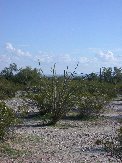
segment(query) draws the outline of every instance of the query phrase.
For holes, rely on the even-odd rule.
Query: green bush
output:
[[[121,95],[122,95],[122,83],[118,83],[116,86],[117,93]]]
[[[15,119],[14,113],[10,108],[6,107],[5,103],[1,102],[0,103],[0,139],[4,138],[5,134],[8,132],[9,128],[13,123],[14,125]]]
[[[94,94],[86,93],[85,94],[81,94],[78,98],[79,98],[78,101],[77,105],[78,107],[79,112],[81,117],[88,117],[90,116],[99,114],[103,109],[103,108],[108,101],[107,100],[107,96],[103,94],[97,94],[99,93]]]
[[[84,82],[85,88],[86,90],[84,91],[87,91],[91,94],[97,93],[100,94],[106,94],[110,99],[116,96],[116,90],[115,85],[111,84],[112,83],[108,83],[102,82],[102,83],[98,81],[92,81],[90,82],[86,81]]]
[[[22,85],[18,85],[14,83],[13,82],[8,80],[1,77],[0,78],[0,100],[8,98],[13,97],[15,96],[15,92],[18,90],[21,90],[22,89]]]
[[[110,83],[95,81],[90,81],[81,79],[79,80],[75,80],[73,81],[71,86],[73,90],[75,90],[76,95],[78,96],[82,94],[86,94],[87,93],[91,94],[95,95],[93,94],[98,94],[103,95],[103,94],[107,96],[107,98],[111,99],[117,96],[117,92],[118,93],[116,85]]]
[[[112,138],[114,137],[110,137],[104,138],[105,139],[101,140],[101,145],[102,143],[103,147],[106,151],[111,153],[111,157],[112,156],[116,158],[121,160],[122,162],[122,127],[119,128],[121,129],[119,129],[117,137]]]
[[[44,112],[43,113],[47,116],[48,114],[50,118],[50,123],[48,124],[54,124],[64,116],[65,116],[68,111],[73,107],[73,100],[75,95],[75,91],[73,90],[71,86],[73,75],[74,74],[69,73],[66,71],[64,71],[64,76],[62,77],[58,77],[56,73],[55,66],[54,64],[54,68],[52,70],[53,75],[50,78],[45,76],[45,75],[40,78],[41,82],[40,93],[36,94],[31,94],[30,96],[39,103],[40,107],[40,113]],[[68,68],[67,69],[68,71]]]
[[[32,84],[37,84],[39,82],[41,74],[40,74],[39,70],[35,68],[33,69],[30,67],[25,67],[27,68],[20,69],[18,73],[14,76],[14,81],[17,83],[24,84],[22,85],[27,85],[28,87],[34,85]]]
[[[64,76],[60,77],[56,76],[55,64],[52,70],[53,74],[52,77],[46,77],[45,75],[41,75],[40,82],[39,92],[35,93],[31,93],[30,97],[37,101],[40,107],[40,113],[41,115],[45,115],[45,117],[50,117],[52,125],[53,124],[54,124],[60,119],[68,113],[73,107],[77,107],[79,111],[81,116],[90,116],[99,114],[103,109],[106,104],[111,98],[116,96],[116,91],[114,85],[103,82],[102,83],[98,81],[89,81],[81,79],[79,80],[75,80],[74,77],[75,71],[72,73],[68,73],[68,69],[64,72]]]

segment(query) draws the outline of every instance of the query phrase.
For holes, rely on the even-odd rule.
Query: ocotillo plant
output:
[[[68,65],[66,70],[64,70],[64,75],[61,77],[58,76],[56,72],[56,65],[55,63],[52,69],[51,68],[52,73],[52,77],[47,77],[44,75],[42,75],[41,80],[41,90],[39,94],[33,95],[33,99],[37,100],[40,105],[40,112],[43,111],[46,117],[48,114],[50,118],[50,123],[48,124],[54,124],[59,120],[72,108],[74,99],[75,93],[73,89],[71,89],[70,85],[72,81],[72,79],[76,73],[75,71],[73,73],[69,72],[68,71]],[[78,63],[75,69],[78,67]],[[42,72],[43,74],[43,71]]]

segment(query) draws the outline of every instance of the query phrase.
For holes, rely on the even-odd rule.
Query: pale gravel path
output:
[[[62,120],[58,122],[57,127],[26,127],[25,128],[24,123],[22,127],[16,129],[16,131],[17,135],[21,136],[26,137],[25,141],[16,143],[15,147],[19,149],[25,149],[31,153],[20,158],[12,160],[11,158],[1,158],[0,161],[2,163],[17,163],[21,162],[26,163],[120,163],[120,161],[116,159],[111,157],[108,153],[104,151],[102,145],[96,145],[95,143],[97,139],[102,139],[105,137],[110,136],[115,137],[117,133],[116,132],[117,129],[119,129],[120,125],[115,119],[115,116],[118,116],[118,114],[121,114],[122,105],[118,105],[120,110],[119,113],[117,107],[114,103],[114,102],[110,105],[112,106],[108,113],[108,110],[107,113],[107,119],[104,119],[100,118],[100,120],[89,122],[91,121],[78,121]],[[34,121],[30,119],[31,120],[25,121],[25,124],[33,124],[36,122]],[[114,119],[113,121],[113,117],[114,115]]]

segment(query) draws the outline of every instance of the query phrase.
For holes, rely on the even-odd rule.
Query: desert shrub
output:
[[[115,85],[108,83],[110,84],[103,82],[102,83],[98,81],[90,81],[92,82],[85,81],[84,86],[85,84],[84,88],[85,86],[85,90],[92,94],[97,93],[102,94],[106,94],[110,99],[116,96],[116,92]]]
[[[68,111],[73,107],[73,100],[75,95],[75,91],[71,88],[71,86],[73,75],[75,72],[75,71],[72,73],[68,73],[68,66],[66,71],[64,71],[64,76],[60,78],[61,77],[58,77],[56,73],[55,64],[54,67],[52,70],[53,75],[49,78],[44,75],[40,78],[41,82],[40,93],[36,94],[31,94],[30,96],[39,103],[40,107],[40,113],[44,112],[43,113],[47,116],[48,114],[50,118],[50,120],[49,124],[54,124],[64,116],[65,116]]]
[[[20,85],[18,85],[14,83],[13,82],[8,80],[1,77],[0,80],[0,98],[1,100],[4,99],[8,98],[13,97],[15,96],[15,92],[18,90],[22,89],[22,86]]]
[[[103,109],[105,105],[112,97],[116,96],[116,92],[113,85],[111,84],[101,82],[97,81],[90,81],[79,79],[81,80],[76,80],[74,79],[74,75],[75,71],[72,73],[68,73],[68,69],[64,72],[64,76],[60,77],[59,78],[56,74],[55,64],[52,70],[53,75],[50,77],[46,77],[45,75],[41,75],[40,82],[39,92],[37,93],[32,93],[30,94],[31,98],[32,98],[37,101],[40,107],[40,114],[50,118],[51,119],[51,123],[55,123],[65,115],[69,112],[72,107],[77,107],[79,111],[81,116],[87,116],[96,115],[100,113]]]
[[[118,91],[117,90],[116,86],[113,84],[104,82],[94,81],[90,81],[81,79],[79,80],[75,80],[73,81],[71,86],[73,90],[74,88],[75,92],[77,95],[78,96],[82,94],[87,94],[85,93],[94,94],[99,94],[103,95],[103,94],[107,96],[107,98],[111,99],[117,96]]]
[[[81,117],[88,117],[90,116],[99,114],[102,110],[103,112],[103,108],[108,101],[107,99],[107,95],[103,94],[97,94],[99,93],[93,94],[92,94],[85,92],[87,93],[82,94],[77,98],[79,98],[78,101],[77,106]]]
[[[85,79],[86,80],[74,81],[73,80],[72,89],[74,89],[75,90],[76,98],[77,96],[76,105],[80,114],[80,116],[85,117],[89,117],[93,115],[97,115],[103,111],[104,111],[105,106],[114,96],[115,98],[117,94],[116,90],[115,85],[109,83],[109,84],[104,82],[94,81],[89,81]]]
[[[106,151],[112,154],[110,155],[116,158],[121,160],[122,162],[122,127],[120,127],[120,130],[119,128],[117,137],[112,138],[114,137],[106,137],[108,138],[105,137],[101,142],[101,143]]]
[[[122,95],[122,83],[121,82],[116,85],[116,89],[118,94]]]
[[[41,75],[38,69],[34,68],[33,70],[31,67],[28,67],[24,68],[23,69],[21,68],[19,72],[14,76],[15,80],[14,78],[15,82],[20,83],[24,85],[31,86],[34,84],[37,84],[38,83],[40,79],[40,75]]]
[[[96,140],[95,144],[98,145],[102,145],[105,151],[110,153],[112,157],[114,157],[122,161],[122,127],[120,127],[120,130],[119,128],[118,133],[116,137],[108,136],[104,136],[101,140],[99,139]],[[122,123],[122,121],[121,119],[119,123]]]
[[[6,107],[6,105],[2,102],[0,102],[0,139],[4,138],[5,134],[8,132],[9,128],[13,123],[14,125],[15,119],[14,113],[10,108]]]
[[[8,66],[10,67],[6,67],[0,72],[0,76],[4,77],[4,78],[12,81],[14,78],[14,74],[15,74],[19,71],[16,64],[14,63],[13,63]]]

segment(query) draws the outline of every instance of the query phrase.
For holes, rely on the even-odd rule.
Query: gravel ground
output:
[[[122,102],[118,101],[113,101],[107,109],[106,113],[103,114],[107,118],[102,118],[95,120],[90,121],[68,120],[63,120],[59,121],[55,127],[34,127],[33,125],[39,122],[32,119],[25,119],[23,124],[19,127],[16,127],[15,133],[16,135],[13,142],[8,142],[14,149],[22,151],[21,155],[15,158],[10,156],[2,155],[0,158],[0,163],[21,163],[19,162],[28,163],[120,163],[121,161],[114,158],[108,153],[104,150],[103,145],[99,144],[95,144],[97,140],[101,140],[107,137],[115,137],[117,134],[117,129],[119,129],[120,125],[117,121],[118,116],[121,116],[122,106]],[[14,103],[18,103],[22,100],[19,98],[14,98]],[[11,101],[5,103],[13,106]]]
[[[22,115],[20,114],[24,111],[23,110],[27,112],[29,114],[27,115],[32,115],[38,113],[39,111],[39,107],[37,103],[35,101],[28,98],[24,98],[23,100],[23,98],[15,97],[11,99],[4,100],[5,104],[10,108],[11,108],[15,111],[17,115]]]

